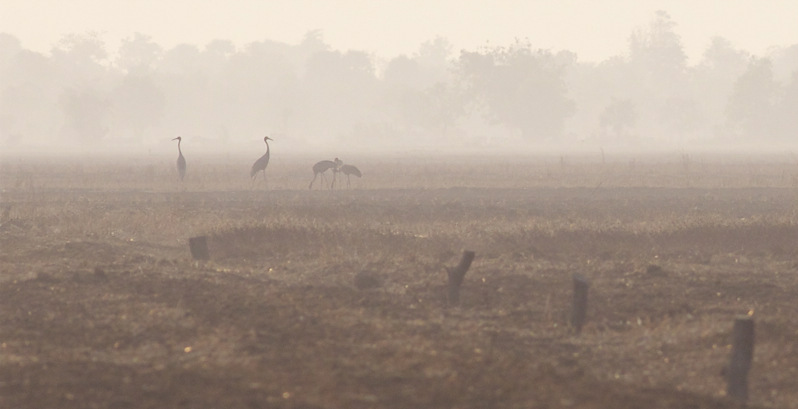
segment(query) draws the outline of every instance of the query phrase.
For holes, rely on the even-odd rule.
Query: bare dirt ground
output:
[[[798,187],[798,166],[788,157],[689,157],[681,154],[608,160],[593,158],[363,158],[357,163],[365,175],[348,189],[307,191],[313,159],[272,156],[268,181],[247,179],[248,164],[231,157],[189,158],[187,181],[177,184],[172,158],[59,159],[3,157],[0,170],[0,408],[734,408],[720,373],[728,361],[734,317],[752,315],[757,325],[748,407],[798,408]],[[574,273],[590,280],[588,322],[579,336],[568,327]],[[447,304],[445,267],[456,265],[464,248],[477,253],[465,279],[458,307]],[[207,235],[210,261],[191,260],[188,237]]]

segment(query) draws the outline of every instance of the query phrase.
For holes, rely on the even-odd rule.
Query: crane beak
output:
[[[182,138],[180,137],[176,137],[176,138],[171,139],[173,140],[179,140]]]

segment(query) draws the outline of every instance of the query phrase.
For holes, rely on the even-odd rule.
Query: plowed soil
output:
[[[247,158],[189,157],[186,181],[177,182],[172,158],[63,158],[3,157],[0,177],[0,408],[728,408],[741,404],[727,396],[723,370],[730,358],[733,321],[743,315],[755,319],[756,343],[749,383],[748,407],[798,408],[798,168],[790,158],[651,156],[605,160],[601,158],[360,158],[361,177],[308,189],[314,159],[273,156],[266,179],[249,180]],[[570,325],[574,274],[590,281],[587,322],[579,335]],[[462,285],[459,304],[447,299],[447,267],[456,266],[464,249],[477,253]],[[188,238],[206,236],[210,260],[194,260],[189,251]]]

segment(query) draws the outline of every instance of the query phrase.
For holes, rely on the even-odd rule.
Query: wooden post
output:
[[[207,244],[207,236],[199,236],[197,237],[189,238],[189,245],[191,254],[194,260],[209,260],[209,254]]]
[[[574,289],[573,306],[571,318],[571,324],[577,334],[580,334],[586,318],[587,306],[587,299],[589,284],[586,278],[574,273],[573,278]]]
[[[733,330],[733,343],[730,361],[726,372],[727,382],[727,395],[741,402],[745,402],[748,397],[748,373],[751,367],[753,357],[754,341],[754,322],[752,317],[748,316],[743,316],[735,319]]]
[[[465,275],[469,268],[475,256],[475,251],[464,251],[459,264],[454,268],[446,268],[448,275],[448,300],[450,304],[455,305],[459,304],[459,290]]]

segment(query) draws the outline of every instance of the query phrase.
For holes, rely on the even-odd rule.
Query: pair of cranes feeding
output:
[[[321,175],[321,183],[323,184],[325,180],[325,172],[329,170],[333,171],[333,177],[330,185],[330,189],[334,188],[337,173],[343,173],[347,178],[347,187],[351,187],[350,174],[360,178],[362,174],[358,168],[352,165],[344,164],[337,156],[333,161],[327,160],[323,160],[316,163],[313,167],[314,176],[309,185],[309,190],[311,189],[314,182],[319,175]]]
[[[336,157],[334,161],[325,160],[317,163],[313,166],[314,177],[309,186],[310,190],[319,173],[324,181],[324,173],[328,170],[332,169],[333,173],[333,179],[331,185],[331,190],[334,186],[335,180],[335,175],[340,172],[347,176],[347,186],[351,187],[350,178],[350,174],[360,178],[362,174],[358,168],[352,165],[346,164]],[[266,147],[266,152],[252,166],[250,174],[253,181],[259,172],[263,172],[265,179],[265,171],[268,165],[270,158],[270,149],[268,141],[273,139],[265,135],[264,140]],[[176,164],[180,180],[184,179],[186,171],[186,161],[181,150],[182,137],[179,136],[173,139],[178,141],[178,150],[179,154]]]

